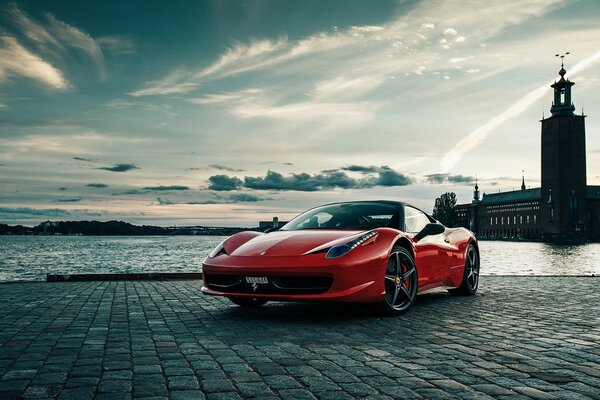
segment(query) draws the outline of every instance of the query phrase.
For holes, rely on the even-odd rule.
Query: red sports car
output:
[[[330,204],[314,208],[299,215],[279,229],[271,229],[264,233],[251,231],[238,233],[226,239],[213,250],[203,263],[203,293],[211,295],[225,296],[240,306],[259,306],[270,300],[321,300],[376,303],[386,314],[399,315],[407,311],[415,301],[417,293],[437,288],[445,288],[454,295],[473,295],[477,290],[480,265],[478,243],[473,233],[463,228],[446,228],[421,210],[404,203],[388,201],[356,201]]]

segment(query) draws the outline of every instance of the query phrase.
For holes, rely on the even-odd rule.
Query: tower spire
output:
[[[564,68],[564,58],[571,53],[567,52],[563,54],[556,54],[555,56],[561,58],[561,68],[559,71],[560,79],[551,86],[554,90],[554,100],[551,108],[552,116],[563,115],[573,115],[575,108],[571,100],[571,87],[575,84],[567,79],[565,79],[566,71]]]
[[[521,190],[526,190],[526,187],[524,179],[524,170],[522,170],[522,179]]]
[[[473,194],[473,203],[476,203],[480,201],[480,195],[477,175],[474,189]]]

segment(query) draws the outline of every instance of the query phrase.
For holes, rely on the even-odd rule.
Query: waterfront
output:
[[[202,261],[214,246],[225,238],[217,236],[109,236],[0,236],[0,281],[44,281],[47,274],[168,272],[199,272]],[[570,246],[560,246],[537,243],[481,241],[482,275],[600,275],[600,247],[598,243]]]

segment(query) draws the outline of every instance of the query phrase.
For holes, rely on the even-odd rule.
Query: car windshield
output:
[[[360,202],[358,203],[343,203],[333,204],[315,208],[304,213],[295,218],[282,227],[281,230],[291,231],[295,230],[312,229],[333,229],[366,230],[382,227],[387,227],[398,228],[399,224],[399,207],[393,204],[378,203],[372,202]]]

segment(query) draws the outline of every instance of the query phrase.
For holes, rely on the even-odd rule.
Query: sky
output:
[[[431,212],[435,198],[445,192],[456,192],[460,203],[470,202],[476,177],[483,193],[519,189],[523,172],[528,187],[540,185],[540,119],[549,116],[552,97],[550,84],[557,79],[561,60],[554,55],[571,52],[564,60],[568,78],[572,81],[576,114],[586,113],[588,184],[600,185],[600,4],[597,0],[457,1],[278,0],[149,2],[145,1],[40,1],[0,2],[0,223],[33,225],[46,220],[124,220],[135,224],[253,226],[276,215],[283,221],[310,207],[341,200],[397,199]]]

